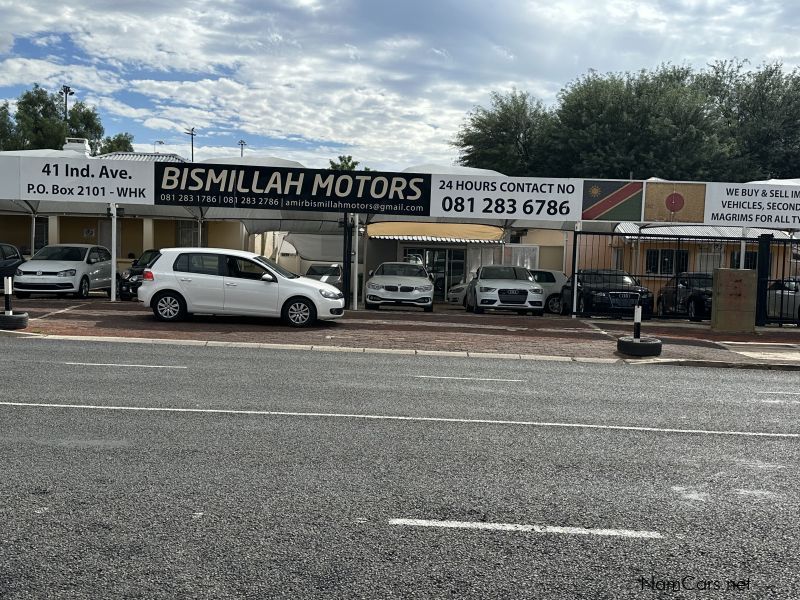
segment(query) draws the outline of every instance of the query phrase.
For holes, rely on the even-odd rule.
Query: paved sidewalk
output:
[[[51,299],[15,301],[15,312],[27,311],[31,319],[27,332],[47,336],[76,336],[106,338],[265,345],[263,347],[292,346],[319,349],[389,350],[411,352],[453,352],[465,355],[501,355],[507,358],[531,357],[557,359],[650,362],[654,359],[632,359],[616,352],[617,337],[632,334],[632,322],[612,319],[577,319],[552,315],[537,317],[498,313],[474,315],[449,306],[437,306],[434,313],[415,312],[411,310],[349,311],[343,319],[300,330],[291,328],[274,319],[197,316],[184,323],[161,323],[135,302],[110,302],[105,298],[93,297],[87,300]],[[663,340],[663,351],[657,362],[689,365],[800,369],[800,329],[794,326],[761,328],[754,334],[723,334],[711,331],[709,324],[654,320],[643,323],[643,334]]]

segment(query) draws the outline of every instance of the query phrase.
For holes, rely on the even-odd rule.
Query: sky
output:
[[[195,127],[194,160],[239,156],[241,139],[247,156],[275,156],[298,161],[310,168],[323,168],[339,155],[350,155],[364,167],[392,171],[427,163],[454,165],[459,157],[451,142],[475,106],[489,107],[491,92],[524,91],[552,106],[565,85],[593,70],[603,73],[653,69],[664,63],[702,67],[717,60],[746,59],[754,66],[778,60],[789,70],[800,64],[800,5],[782,0],[480,0],[283,0],[279,2],[248,0],[181,1],[141,0],[89,1],[0,0],[0,97],[13,104],[20,93],[37,84],[53,93],[68,84],[75,93],[68,101],[82,100],[97,109],[107,134],[132,133],[136,152],[173,152],[190,159],[189,128]]]

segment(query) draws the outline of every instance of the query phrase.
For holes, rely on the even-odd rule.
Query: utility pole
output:
[[[68,122],[68,97],[75,94],[69,85],[62,85],[62,87],[58,94],[63,95],[64,99],[64,120]]]
[[[184,133],[190,136],[191,140],[191,162],[194,162],[194,137],[196,136],[195,127],[192,127],[192,128],[185,130]]]
[[[240,147],[240,157],[243,157],[244,146],[248,145],[247,144],[243,139],[241,139],[237,142]]]

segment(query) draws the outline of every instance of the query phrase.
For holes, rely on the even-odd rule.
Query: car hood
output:
[[[644,293],[650,293],[649,289],[643,286],[620,284],[601,284],[584,284],[581,286],[583,290],[594,291],[617,291],[637,293],[643,294]]]
[[[541,285],[531,281],[507,279],[481,279],[476,282],[477,286],[482,286],[511,289],[528,289],[534,286],[541,287]]]
[[[367,282],[382,285],[400,285],[411,286],[432,285],[432,283],[429,279],[422,277],[386,276],[374,276]]]
[[[323,289],[338,294],[343,292],[340,289],[330,284],[322,282],[318,280],[303,276],[299,276],[289,281],[296,284],[299,283],[318,290]]]
[[[341,281],[342,278],[341,275],[306,275],[305,278],[312,279],[316,281],[327,282],[336,282]]]
[[[45,260],[31,260],[22,264],[19,268],[24,271],[32,271],[53,272],[71,269],[79,269],[84,265],[83,261],[67,261]]]

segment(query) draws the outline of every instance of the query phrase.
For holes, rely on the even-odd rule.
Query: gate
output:
[[[800,260],[797,243],[782,231],[755,237],[703,235],[711,228],[685,226],[664,228],[672,232],[642,232],[635,224],[620,224],[615,232],[576,232],[573,241],[572,282],[576,271],[591,270],[622,270],[629,274],[653,294],[652,309],[663,318],[710,318],[712,277],[714,268],[733,268],[758,269],[757,324],[776,323],[796,323],[800,317],[800,278],[797,271]],[[681,234],[672,233],[679,228]]]

